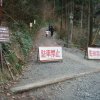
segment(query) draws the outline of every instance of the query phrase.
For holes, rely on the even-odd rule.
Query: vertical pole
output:
[[[2,75],[3,71],[3,67],[2,56],[2,44],[0,42],[0,73],[1,73],[0,77],[0,81],[3,82],[3,78]]]
[[[3,59],[2,48],[2,44],[0,42],[0,58],[1,68],[1,72],[3,72]]]
[[[74,6],[74,2],[75,1],[71,0],[70,4],[70,8],[69,21],[69,30],[68,43],[68,47],[72,47],[72,42],[73,30],[73,15],[74,11],[73,13]]]
[[[72,41],[73,29],[73,15],[71,11],[70,16],[70,31],[68,39],[69,39],[68,42],[69,46],[67,47],[71,47],[72,45]]]
[[[92,44],[93,32],[92,33],[93,25],[93,5],[92,0],[89,0],[89,41],[88,45],[90,46]]]
[[[1,23],[3,15],[2,10],[3,0],[0,0],[0,26],[1,24]]]
[[[53,9],[53,16],[55,19],[55,7],[56,1],[54,0]]]
[[[61,17],[60,28],[60,34],[62,30],[63,16],[63,0],[61,0]]]

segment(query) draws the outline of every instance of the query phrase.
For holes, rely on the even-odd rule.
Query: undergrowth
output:
[[[10,43],[2,43],[2,47],[3,53],[5,60],[3,59],[5,61],[1,62],[3,63],[3,66],[1,65],[0,64],[1,72],[0,70],[0,75],[3,75],[2,78],[0,76],[0,80],[7,80],[11,79],[12,76],[11,75],[12,73],[13,77],[15,77],[20,74],[21,74],[23,66],[26,62],[26,60],[30,52],[30,49],[31,51],[34,44],[34,40],[32,39],[35,39],[36,34],[35,34],[38,29],[41,26],[36,24],[33,28],[32,26],[31,31],[28,25],[23,22],[19,22],[17,23],[9,23],[9,26],[8,24],[10,31]],[[9,66],[10,70],[9,72],[8,68]],[[3,70],[2,68],[4,66]]]

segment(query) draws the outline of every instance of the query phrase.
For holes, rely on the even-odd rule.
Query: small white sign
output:
[[[0,30],[0,42],[9,42],[10,40],[9,30],[8,27],[2,27],[1,25]]]
[[[30,29],[33,25],[32,22],[31,24],[30,22]]]
[[[36,20],[34,20],[34,24],[36,24]]]
[[[42,62],[55,61],[63,60],[62,59],[62,47],[39,47],[39,60]]]
[[[88,58],[91,59],[100,59],[100,48],[96,48],[95,46],[95,48],[91,47],[88,47]]]

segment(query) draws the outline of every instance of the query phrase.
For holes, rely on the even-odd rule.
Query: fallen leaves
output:
[[[10,88],[17,83],[15,82],[17,81],[13,81],[8,83],[2,84],[0,84],[0,100],[36,100],[34,96],[30,96],[28,92],[27,92],[16,94],[11,93]]]

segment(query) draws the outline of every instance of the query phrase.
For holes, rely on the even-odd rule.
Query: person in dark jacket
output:
[[[51,38],[53,36],[54,30],[53,26],[51,25],[49,25],[49,30],[51,33]]]

